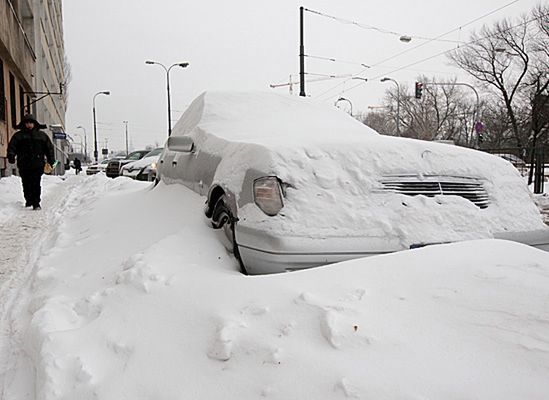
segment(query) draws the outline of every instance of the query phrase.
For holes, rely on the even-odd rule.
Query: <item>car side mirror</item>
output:
[[[167,145],[169,150],[179,152],[183,152],[188,153],[193,151],[194,147],[194,143],[191,137],[187,136],[171,136],[168,138]]]

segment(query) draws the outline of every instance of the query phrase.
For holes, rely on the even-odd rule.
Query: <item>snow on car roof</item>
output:
[[[332,152],[336,147],[349,152],[359,147],[362,151],[377,152],[380,148],[390,149],[396,159],[410,159],[426,150],[434,150],[440,155],[452,155],[456,157],[471,156],[471,149],[439,143],[382,135],[334,106],[308,98],[259,91],[251,92],[209,91],[203,93],[194,100],[174,127],[172,135],[202,134],[235,143],[257,144],[270,149],[292,148],[321,149]],[[207,146],[211,148],[223,149],[227,143],[218,143],[214,140]],[[493,161],[497,158],[481,153],[475,152],[474,158],[484,157]]]
[[[278,145],[304,143],[323,143],[347,141],[360,141],[366,136],[378,136],[378,133],[335,107],[316,102],[310,99],[267,92],[215,92],[205,92],[193,101],[174,128],[172,135],[185,135],[195,128],[229,141],[254,143],[264,145]]]

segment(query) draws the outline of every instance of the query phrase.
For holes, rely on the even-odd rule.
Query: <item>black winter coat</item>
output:
[[[43,169],[45,164],[45,158],[51,166],[55,161],[53,144],[47,134],[37,129],[29,130],[24,129],[15,133],[10,140],[7,151],[8,161],[12,163],[17,159],[17,165],[20,170],[37,169]]]

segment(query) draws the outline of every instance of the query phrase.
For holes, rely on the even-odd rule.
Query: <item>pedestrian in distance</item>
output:
[[[75,157],[73,163],[75,170],[77,176],[82,170],[81,163],[81,161],[76,157]]]
[[[41,177],[46,167],[51,171],[51,166],[55,164],[54,151],[53,145],[47,134],[40,130],[47,127],[41,124],[35,119],[33,115],[29,114],[24,116],[22,120],[17,127],[18,131],[14,134],[9,142],[7,152],[8,162],[12,164],[16,162],[22,182],[23,190],[25,201],[25,207],[33,207],[34,210],[40,210],[41,190]]]

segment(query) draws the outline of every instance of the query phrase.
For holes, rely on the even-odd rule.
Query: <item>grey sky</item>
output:
[[[90,154],[93,140],[92,111],[92,97],[97,91],[110,90],[111,96],[97,96],[98,141],[102,145],[107,137],[111,151],[124,149],[124,120],[128,120],[131,141],[136,149],[157,143],[162,145],[167,135],[166,79],[162,67],[145,65],[145,60],[151,59],[168,65],[185,61],[191,63],[187,69],[173,68],[170,74],[173,124],[192,100],[205,90],[273,90],[288,94],[288,88],[270,89],[268,84],[287,82],[290,74],[298,73],[299,33],[299,6],[357,22],[413,36],[434,37],[458,27],[511,2],[511,0],[411,1],[318,0],[306,2],[294,0],[261,1],[243,0],[222,1],[142,0],[80,0],[64,2],[65,47],[72,71],[66,126],[69,133],[83,133],[75,127],[82,124],[86,129]],[[363,29],[309,13],[305,13],[305,42],[307,54],[372,65],[421,43],[417,38],[406,44],[393,35]],[[350,99],[355,113],[380,103],[388,83],[379,83],[379,77],[401,67],[457,46],[451,43],[433,42],[364,72],[371,81],[351,90],[347,90],[361,81],[353,80],[332,89],[343,80],[307,84],[307,94],[332,104],[340,96]],[[457,74],[460,80],[468,78],[449,65],[446,57],[442,56],[389,75],[404,85],[413,86],[416,75],[423,74],[449,77]],[[450,40],[467,40],[471,31],[500,18],[517,16],[528,11],[539,2],[532,0],[520,0],[494,14],[445,37]],[[329,74],[352,74],[362,70],[361,66],[311,59],[307,59],[307,70],[312,73]]]

